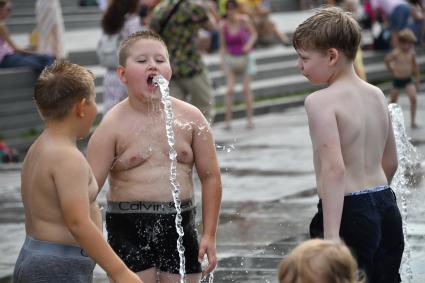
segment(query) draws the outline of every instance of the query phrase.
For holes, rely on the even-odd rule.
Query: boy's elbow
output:
[[[324,171],[323,173],[324,177],[325,175],[329,177],[327,178],[331,178],[337,181],[343,180],[345,177],[345,175],[346,171],[344,166],[340,165],[332,165],[330,166],[324,166],[322,167]]]
[[[391,179],[394,176],[398,168],[398,161],[396,158],[392,163],[390,169]]]
[[[74,237],[78,238],[78,235],[85,230],[85,229],[88,225],[87,226],[87,221],[84,219],[76,218],[72,218],[74,219],[66,219],[65,222],[66,225],[69,230],[74,236]]]
[[[385,174],[387,178],[388,183],[391,183],[392,179],[396,172],[398,168],[398,160],[396,159],[394,159],[389,162],[384,162],[383,165],[383,169]]]

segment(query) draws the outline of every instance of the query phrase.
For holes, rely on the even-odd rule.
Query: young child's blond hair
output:
[[[312,239],[303,242],[291,251],[289,255],[282,260],[278,267],[278,279],[280,283],[313,283],[317,282],[336,283],[362,283],[363,281],[358,279],[358,271],[357,264],[350,251],[345,244],[327,240],[319,239]]]
[[[293,45],[295,49],[303,49],[307,50],[312,49],[314,50],[325,51],[331,48],[335,48],[343,52],[346,57],[351,60],[354,60],[361,38],[361,29],[359,25],[349,12],[346,12],[340,8],[336,7],[326,7],[318,10],[314,15],[310,17],[296,28],[293,37]]]
[[[162,43],[166,49],[167,51],[167,57],[168,55],[168,50],[166,45],[160,35],[155,32],[151,30],[145,30],[141,31],[135,32],[131,34],[121,43],[119,48],[118,51],[118,55],[119,65],[124,66],[126,66],[126,61],[129,55],[129,51],[135,42],[136,42],[141,39],[149,39],[156,40]]]
[[[417,41],[417,39],[413,32],[410,29],[406,28],[401,30],[400,30],[397,35],[398,39],[399,42],[408,43],[416,43]]]
[[[48,119],[58,120],[63,119],[69,112],[75,103],[86,97],[88,101],[94,92],[94,76],[89,70],[79,65],[71,63],[65,60],[56,60],[52,65],[45,67],[35,84],[34,93],[34,97],[39,113],[44,120],[50,120]]]

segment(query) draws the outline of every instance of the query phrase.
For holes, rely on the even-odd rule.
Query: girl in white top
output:
[[[111,0],[102,19],[102,29],[104,34],[111,35],[119,33],[121,41],[127,38],[131,33],[142,30],[141,20],[138,14],[140,7],[140,0]],[[115,69],[108,69],[104,77],[103,84],[104,90],[103,99],[104,105],[103,112],[104,114],[111,108],[127,96],[127,90],[118,77]]]

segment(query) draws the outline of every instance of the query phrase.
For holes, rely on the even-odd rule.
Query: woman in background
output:
[[[12,13],[12,6],[10,0],[0,0],[0,68],[23,67],[31,67],[38,75],[46,65],[50,65],[54,60],[54,57],[49,55],[41,54],[36,53],[19,47],[13,42],[6,26],[5,21]]]
[[[139,15],[140,5],[140,0],[111,0],[103,16],[101,24],[103,33],[107,35],[112,35],[119,34],[120,39],[122,41],[132,33],[143,29]],[[114,69],[107,69],[103,82],[104,92],[103,99],[104,105],[103,112],[104,114],[111,108],[126,97],[127,93],[126,89],[118,77]]]
[[[230,129],[235,81],[237,75],[243,75],[243,93],[245,101],[247,122],[247,128],[253,128],[253,107],[252,109],[253,100],[250,85],[251,81],[251,77],[256,71],[254,59],[250,53],[258,37],[255,27],[248,16],[238,12],[238,3],[234,0],[229,0],[226,4],[226,16],[222,21],[220,27],[220,52],[222,63],[222,67],[225,73],[227,85],[227,91],[225,101],[226,108],[225,121],[225,129]]]

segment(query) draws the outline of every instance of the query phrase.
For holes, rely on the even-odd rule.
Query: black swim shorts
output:
[[[394,78],[393,81],[393,87],[399,89],[403,89],[408,85],[412,83],[412,79],[409,77],[407,78]]]
[[[106,229],[108,233],[108,242],[114,250],[133,272],[139,272],[154,267],[163,272],[175,274],[179,274],[180,260],[177,248],[177,242],[178,236],[175,225],[175,218],[176,214],[174,204],[170,203],[130,202],[108,202],[108,208],[106,212]],[[201,273],[201,266],[198,260],[199,245],[195,222],[196,209],[193,204],[192,200],[182,201],[182,224],[184,232],[183,241],[185,261],[185,270],[187,274]]]

